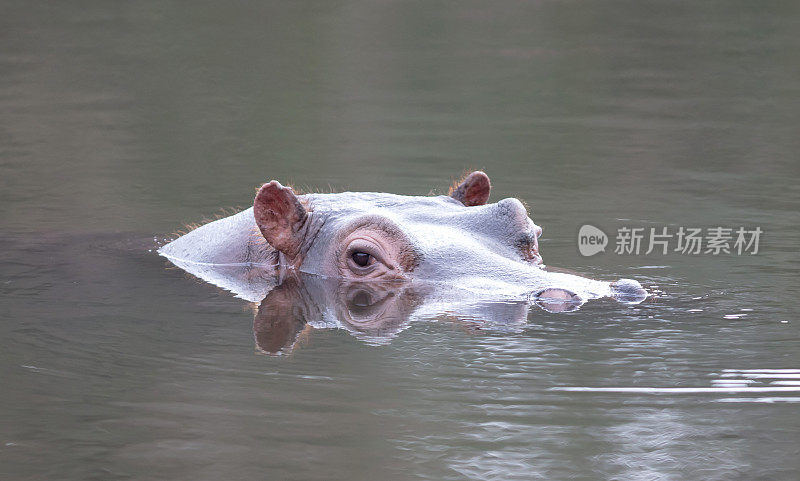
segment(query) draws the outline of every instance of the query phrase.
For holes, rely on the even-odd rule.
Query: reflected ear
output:
[[[290,352],[297,343],[299,336],[307,326],[308,322],[314,314],[308,310],[312,307],[303,298],[302,288],[296,279],[290,277],[282,284],[271,291],[262,301],[254,318],[253,330],[256,347],[263,352],[273,355]]]
[[[254,215],[256,223],[264,237],[270,245],[292,259],[297,256],[303,243],[304,227],[308,217],[308,213],[290,187],[284,187],[275,179],[260,188],[254,200]]]
[[[489,178],[483,171],[474,171],[466,176],[456,187],[451,188],[449,196],[459,201],[466,206],[474,206],[483,205],[488,201],[491,187]]]

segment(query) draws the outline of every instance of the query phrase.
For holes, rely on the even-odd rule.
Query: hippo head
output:
[[[291,188],[274,181],[262,185],[255,198],[253,212],[256,223],[265,240],[278,251],[279,265],[293,267],[305,273],[357,281],[386,281],[416,279],[467,283],[471,280],[517,280],[540,276],[541,260],[537,240],[543,230],[529,218],[526,208],[519,200],[510,198],[489,204],[490,180],[485,173],[478,171],[469,174],[445,196],[408,196],[380,193],[352,193],[295,195]]]
[[[610,296],[624,303],[639,303],[648,295],[637,281],[624,279],[609,283],[544,268],[537,241],[543,230],[532,221],[524,205],[513,197],[489,205],[490,181],[484,172],[471,172],[445,196],[408,196],[380,193],[297,194],[273,180],[259,188],[253,207],[198,227],[158,249],[158,253],[186,271],[257,305],[253,331],[259,351],[272,354],[287,353],[313,329],[340,328],[367,342],[381,344],[389,341],[413,322],[445,318],[483,329],[518,330],[526,325],[528,309],[534,305],[553,313],[573,311],[589,299]]]
[[[626,302],[640,302],[647,294],[636,281],[625,280],[609,283],[544,269],[537,241],[543,230],[532,221],[523,203],[513,197],[489,204],[490,182],[486,173],[477,171],[469,174],[452,188],[448,196],[409,196],[381,193],[345,193],[296,195],[292,189],[273,180],[259,188],[252,208],[202,226],[160,248],[158,252],[180,267],[219,286],[227,288],[248,299],[261,299],[267,291],[252,276],[271,277],[264,270],[274,273],[277,283],[283,282],[287,275],[309,275],[354,284],[402,284],[404,289],[413,282],[415,293],[426,292],[425,298],[454,299],[468,292],[473,296],[523,300],[544,299],[542,307],[555,311],[571,310],[591,298],[611,296]]]

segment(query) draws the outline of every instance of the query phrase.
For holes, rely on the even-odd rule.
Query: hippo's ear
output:
[[[466,206],[474,206],[483,205],[488,201],[490,193],[491,186],[489,178],[483,171],[474,171],[466,176],[458,185],[451,188],[449,195],[453,198],[459,201]]]
[[[271,246],[293,259],[299,254],[303,242],[304,228],[308,217],[308,213],[290,187],[284,187],[275,179],[260,188],[254,200],[254,218],[262,234]]]

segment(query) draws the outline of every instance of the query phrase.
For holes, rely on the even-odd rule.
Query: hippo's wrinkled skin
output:
[[[241,297],[258,302],[287,277],[303,275],[337,282],[342,285],[393,286],[391,292],[415,292],[414,299],[444,299],[456,297],[492,298],[533,302],[550,311],[573,310],[590,298],[613,297],[624,302],[641,302],[647,295],[638,282],[624,279],[611,284],[564,273],[549,272],[543,268],[537,240],[542,230],[528,216],[526,209],[519,200],[511,198],[487,205],[491,183],[484,172],[472,172],[447,196],[408,196],[380,193],[295,194],[275,180],[259,188],[252,208],[202,226],[160,248],[158,252],[180,267],[206,280],[235,292]]]

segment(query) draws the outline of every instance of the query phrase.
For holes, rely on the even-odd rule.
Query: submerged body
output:
[[[251,208],[234,215],[204,225],[162,247],[158,252],[180,267],[249,298],[259,295],[253,292],[245,294],[247,279],[226,276],[224,266],[253,266],[263,278],[265,272],[272,272],[277,279],[283,279],[287,274],[300,273],[352,283],[416,285],[426,285],[425,291],[468,293],[472,296],[521,299],[542,298],[555,310],[570,310],[589,299],[610,296],[626,302],[640,302],[647,294],[636,281],[626,280],[609,283],[563,273],[548,272],[543,266],[537,240],[542,231],[528,216],[527,210],[519,200],[511,198],[487,205],[490,187],[488,178],[483,172],[473,172],[447,196],[408,196],[380,193],[352,193],[295,195],[291,189],[273,181],[261,187]]]

